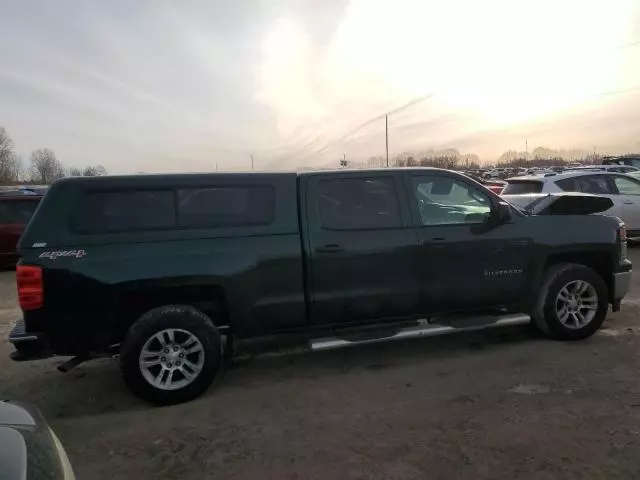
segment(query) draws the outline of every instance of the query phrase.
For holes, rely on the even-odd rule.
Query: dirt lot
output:
[[[54,370],[60,359],[17,364],[7,359],[10,349],[4,338],[17,314],[12,273],[1,273],[0,282],[0,397],[31,402],[40,407],[66,446],[79,479],[201,479],[205,478],[330,479],[449,479],[640,478],[640,324],[640,275],[619,314],[611,314],[605,329],[586,342],[562,343],[533,338],[521,329],[385,344],[324,353],[248,358],[229,371],[205,397],[185,405],[155,409],[128,395],[121,382],[115,360],[92,361],[65,375]],[[640,265],[640,248],[630,251],[633,261]]]

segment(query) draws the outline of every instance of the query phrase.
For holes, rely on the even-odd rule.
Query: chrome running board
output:
[[[426,320],[422,320],[416,325],[394,329],[391,325],[383,329],[352,331],[341,336],[312,339],[308,342],[312,351],[319,351],[340,348],[351,346],[414,338],[437,336],[466,331],[473,331],[496,327],[523,325],[531,321],[530,316],[525,314],[510,314],[506,315],[460,319],[451,324],[433,323],[426,323]]]

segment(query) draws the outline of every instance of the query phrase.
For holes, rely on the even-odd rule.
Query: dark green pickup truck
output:
[[[602,199],[584,196],[562,200],[580,208],[566,208],[551,197],[534,202],[545,211],[516,208],[464,175],[437,169],[388,169],[294,173],[145,175],[66,179],[56,183],[44,198],[21,239],[17,279],[19,299],[24,315],[10,335],[15,360],[31,360],[55,355],[74,356],[63,369],[99,355],[119,353],[124,381],[136,395],[158,404],[180,403],[200,395],[212,382],[239,339],[296,332],[308,338],[312,349],[332,348],[360,343],[448,333],[496,326],[531,323],[547,335],[564,340],[587,338],[603,324],[610,303],[615,311],[629,288],[632,263],[626,258],[626,230],[619,218],[579,214],[606,210]]]

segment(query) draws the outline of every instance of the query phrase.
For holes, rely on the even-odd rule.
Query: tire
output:
[[[168,405],[182,403],[198,397],[212,384],[219,372],[223,363],[221,338],[218,331],[209,317],[193,307],[178,305],[169,305],[150,310],[137,320],[129,330],[121,347],[120,356],[120,367],[125,384],[134,395],[156,405]],[[146,369],[142,364],[143,360],[147,363]]]
[[[566,263],[552,266],[545,272],[535,308],[532,315],[534,325],[543,333],[549,337],[561,340],[578,340],[590,337],[600,328],[605,319],[608,312],[608,289],[602,277],[592,269],[583,265]]]

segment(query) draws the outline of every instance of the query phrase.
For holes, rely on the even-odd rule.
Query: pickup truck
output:
[[[96,356],[118,354],[125,385],[136,395],[157,405],[189,401],[204,392],[233,353],[238,340],[291,333],[307,338],[312,349],[327,349],[356,344],[528,323],[547,335],[564,341],[588,338],[602,325],[610,305],[617,310],[630,285],[631,263],[626,257],[626,229],[617,217],[573,214],[572,209],[552,208],[553,198],[544,200],[544,213],[517,208],[468,177],[448,170],[402,168],[285,173],[138,175],[64,179],[55,183],[42,201],[19,242],[21,258],[16,271],[19,303],[24,314],[8,337],[15,347],[12,358],[18,361],[46,358],[52,355],[71,356],[63,370]]]

